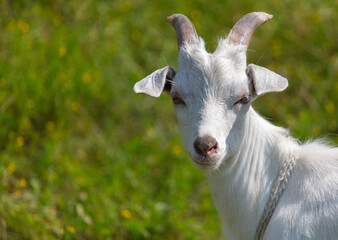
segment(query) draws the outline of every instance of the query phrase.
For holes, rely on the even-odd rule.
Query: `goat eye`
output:
[[[172,100],[175,105],[181,104],[185,104],[185,103],[181,98],[177,97],[173,97]]]
[[[250,100],[249,96],[248,95],[244,95],[241,99],[236,102],[235,104],[241,103],[242,104],[247,104]]]

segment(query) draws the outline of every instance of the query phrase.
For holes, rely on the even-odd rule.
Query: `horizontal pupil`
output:
[[[248,102],[249,98],[247,96],[243,96],[245,97],[242,97],[241,102],[245,102],[244,103]]]
[[[183,100],[177,97],[174,97],[173,100],[174,103],[177,104],[184,102],[183,101]]]

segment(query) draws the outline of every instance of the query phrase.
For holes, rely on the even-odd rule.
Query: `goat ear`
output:
[[[267,69],[253,64],[249,64],[246,69],[246,73],[249,79],[250,84],[252,89],[251,89],[254,96],[258,97],[259,96],[269,92],[280,92],[287,88],[288,84],[288,80],[285,78]]]
[[[136,93],[140,93],[149,95],[153,97],[159,97],[161,94],[163,90],[169,92],[171,88],[171,83],[175,76],[176,72],[176,70],[169,66],[164,67],[164,68],[157,70],[135,84],[133,89]]]

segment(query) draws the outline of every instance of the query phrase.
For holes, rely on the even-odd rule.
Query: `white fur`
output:
[[[244,137],[239,151],[223,166],[216,172],[208,172],[208,177],[213,198],[222,222],[224,235],[229,239],[253,239],[255,232],[275,179],[284,161],[292,154],[296,155],[297,162],[286,189],[265,232],[265,239],[338,239],[338,149],[329,147],[317,142],[307,143],[300,146],[297,141],[289,137],[284,129],[272,125],[260,117],[254,110],[250,109],[246,120]]]
[[[203,40],[199,39],[196,44],[186,45],[180,48],[177,73],[172,83],[170,94],[173,97],[178,96],[184,100],[185,104],[179,104],[174,107],[178,120],[182,144],[195,164],[206,172],[210,185],[212,196],[222,222],[223,232],[227,239],[253,239],[258,224],[273,184],[284,161],[295,155],[296,164],[288,183],[269,224],[264,235],[264,239],[338,239],[338,148],[332,148],[318,141],[302,144],[290,137],[287,130],[273,125],[258,115],[249,104],[234,104],[246,93],[250,94],[251,102],[257,97],[254,90],[254,85],[259,86],[261,92],[276,91],[282,91],[286,86],[285,79],[280,78],[282,82],[278,88],[279,77],[275,73],[274,80],[278,82],[275,88],[270,86],[264,89],[265,84],[259,79],[250,79],[246,74],[246,60],[245,47],[229,45],[226,39],[220,41],[217,49],[212,55],[206,52]],[[217,140],[218,145],[217,152],[213,154],[214,164],[202,165],[198,163],[199,156],[194,149],[194,142],[198,137],[211,136]],[[263,81],[269,81],[269,72]]]

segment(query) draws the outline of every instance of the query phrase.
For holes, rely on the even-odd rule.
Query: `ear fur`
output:
[[[169,66],[164,67],[164,68],[157,70],[146,77],[135,84],[133,89],[135,93],[140,93],[149,95],[153,97],[159,97],[161,94],[163,90],[167,91],[169,92],[171,88],[171,83],[175,76],[176,72],[176,70]]]
[[[271,92],[278,92],[282,91],[287,88],[288,84],[288,80],[285,78],[267,69],[253,64],[249,64],[246,69],[246,73],[249,79],[249,81],[252,87],[252,91],[253,95],[257,97],[266,93]]]

